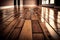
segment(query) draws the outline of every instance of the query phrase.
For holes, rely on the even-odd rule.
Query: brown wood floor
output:
[[[1,12],[0,16],[1,14],[0,19],[0,40],[56,40],[52,37],[51,36],[48,30],[44,25],[45,24],[41,24],[41,8],[34,8],[32,9],[26,8],[25,7],[21,13],[19,11],[17,14],[17,10],[12,11],[14,10],[5,10],[7,9],[3,10],[3,13],[1,9],[0,14]]]

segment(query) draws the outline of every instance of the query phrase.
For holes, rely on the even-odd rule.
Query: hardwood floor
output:
[[[7,10],[5,9],[6,11],[5,12],[3,12],[4,10],[0,11],[0,14],[1,16],[0,16],[0,40],[59,40],[60,37],[59,34],[60,35],[60,33],[56,30],[59,29],[59,28],[56,29],[56,28],[53,28],[53,25],[51,24],[49,19],[52,17],[49,18],[49,15],[52,15],[50,14],[48,15],[48,12],[47,13],[44,7],[38,7],[38,8],[37,7],[32,9],[29,8],[23,8],[23,10],[22,10],[23,12],[22,13],[17,13],[17,12],[15,12],[16,10],[12,10],[11,11],[7,13]],[[51,27],[51,25],[52,25],[52,28],[51,29],[52,29],[52,31],[48,29]],[[46,8],[49,12],[50,8]],[[49,24],[49,26],[45,24],[48,23]],[[57,37],[54,37],[54,36],[57,36]],[[53,13],[52,11],[51,13]],[[54,18],[55,20],[57,20]],[[55,25],[56,25],[56,22]],[[46,15],[47,14],[47,16]],[[46,17],[46,19],[45,18]],[[52,36],[52,35],[54,35]],[[49,10],[48,10],[49,9]],[[54,9],[53,9],[54,10]],[[8,11],[9,11],[9,10]],[[33,11],[33,12],[32,12]],[[55,16],[54,16],[55,17]],[[52,22],[52,21],[51,22]],[[50,23],[50,24],[49,23]],[[47,27],[48,26],[48,27]],[[56,39],[55,39],[56,38]]]

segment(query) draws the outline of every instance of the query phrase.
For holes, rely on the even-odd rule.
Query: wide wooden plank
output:
[[[6,18],[14,14],[9,13],[11,14],[3,14],[3,18]]]
[[[2,22],[7,25],[9,25],[13,20],[14,22],[14,18],[12,16],[11,18],[5,21]]]
[[[12,17],[7,20],[7,21],[11,21],[15,18],[13,17]]]
[[[38,18],[37,14],[32,14],[31,16],[31,20],[38,20]]]
[[[25,19],[30,19],[31,18],[31,14],[29,10],[25,16]]]
[[[39,24],[38,25],[38,21],[34,20],[32,22],[32,29],[33,33],[42,33],[42,31]]]
[[[6,35],[11,29],[16,22],[16,20],[14,20],[4,31],[4,35]]]
[[[3,23],[6,25],[9,25],[7,24],[11,23],[11,21],[7,21]],[[12,21],[13,21],[13,20],[12,19]]]
[[[25,22],[22,30],[20,35],[19,40],[32,40],[32,29],[31,24],[31,20],[25,20]]]
[[[46,27],[50,34],[54,39],[58,39],[59,37],[57,33],[52,29],[48,23],[46,23]],[[40,22],[41,26],[45,24],[41,23]],[[45,31],[44,32],[46,37],[47,37],[47,33],[46,35]],[[44,28],[42,26],[42,29],[46,30]]]
[[[19,25],[18,23],[17,27],[23,27],[24,21],[24,19],[21,19]]]
[[[4,29],[4,35],[8,34],[9,32],[9,30],[10,32],[12,28],[16,25],[18,20],[20,19],[19,18],[15,19],[12,23],[11,21],[11,24]]]
[[[2,20],[5,21],[14,16],[15,15],[11,15],[7,17]]]
[[[19,34],[21,30],[21,28],[15,28],[14,30],[8,38],[8,40],[14,40],[18,39]]]
[[[33,40],[44,40],[44,38],[43,34],[33,34]]]

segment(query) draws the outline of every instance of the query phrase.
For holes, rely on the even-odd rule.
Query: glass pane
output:
[[[54,0],[50,0],[50,4],[54,4]]]
[[[49,0],[42,0],[42,4],[49,4]]]

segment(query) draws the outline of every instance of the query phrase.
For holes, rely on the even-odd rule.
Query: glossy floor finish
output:
[[[56,9],[47,8],[45,7],[32,7],[34,8],[30,7],[32,8],[28,7],[23,7],[23,10],[19,10],[20,8],[17,9],[15,6],[13,11],[13,8],[0,10],[0,40],[59,40],[60,38],[60,11]]]

